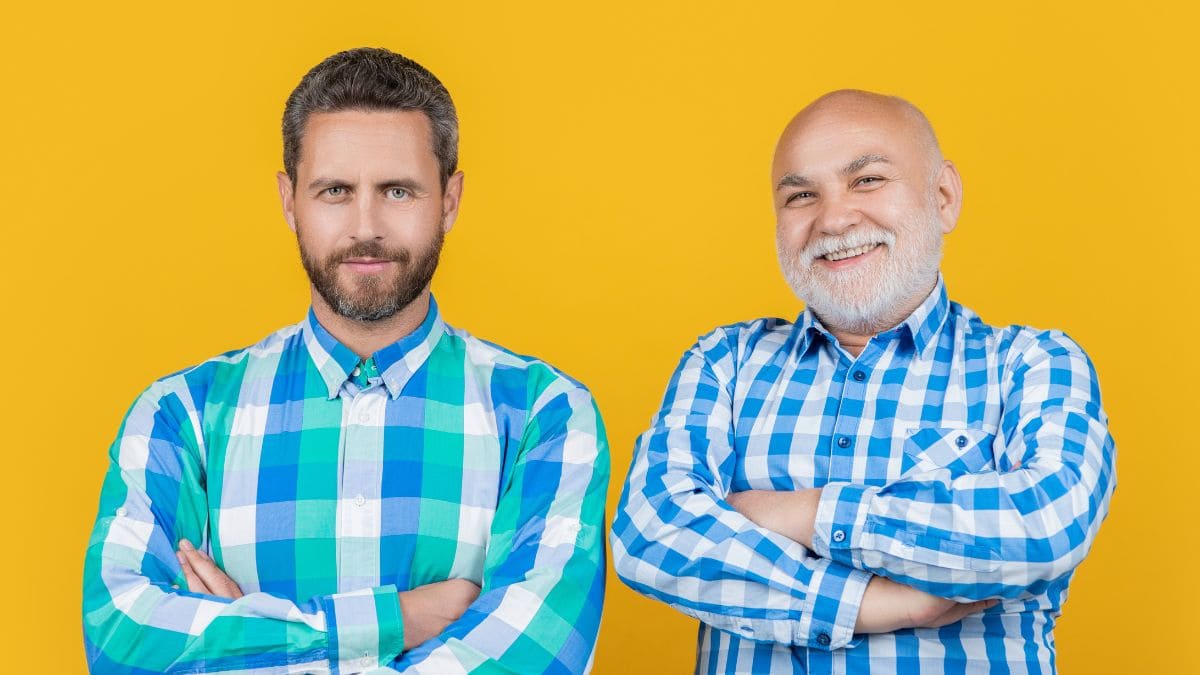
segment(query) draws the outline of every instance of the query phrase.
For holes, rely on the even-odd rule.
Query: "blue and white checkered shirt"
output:
[[[856,359],[843,350],[809,310],[795,323],[765,319],[723,327],[701,338],[682,358],[652,425],[640,438],[613,527],[613,558],[619,576],[634,589],[700,620],[696,671],[718,673],[1047,673],[1055,670],[1054,626],[1075,567],[1083,560],[1105,515],[1115,483],[1115,448],[1101,404],[1095,370],[1083,350],[1062,332],[986,325],[970,310],[949,301],[941,278],[932,293],[905,322],[871,340]],[[866,583],[876,574],[933,594],[962,601],[999,598],[1000,604],[947,627],[858,636],[853,631]],[[752,523],[725,503],[728,494],[749,490],[793,490],[822,487],[812,550]]]

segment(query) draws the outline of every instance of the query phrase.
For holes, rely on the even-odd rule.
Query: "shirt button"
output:
[[[848,448],[851,444],[851,438],[844,436],[838,438],[837,445],[842,448]]]
[[[356,505],[360,507],[364,505],[366,500],[363,495],[359,494],[354,500]]]
[[[836,542],[843,542],[846,537],[845,532],[841,530],[837,530],[833,532],[832,539]]]
[[[354,377],[358,377],[359,376],[361,372],[361,368],[356,366],[353,370],[352,372],[352,376]]]
[[[867,375],[862,371],[855,371],[852,376],[855,381],[861,382],[865,380]]]
[[[121,507],[116,510],[116,516],[121,517],[125,517],[127,514],[127,510],[123,507]]]
[[[822,633],[817,636],[817,643],[822,646],[827,646],[831,644],[831,640],[830,636],[826,633]]]
[[[955,442],[957,446],[961,448],[966,446],[968,442],[967,436],[961,435],[956,438]]]
[[[368,412],[364,411],[359,414],[358,419],[361,423],[366,423],[370,420],[370,416]]]

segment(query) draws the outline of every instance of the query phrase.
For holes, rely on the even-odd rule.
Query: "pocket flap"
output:
[[[972,473],[994,469],[993,443],[996,435],[996,429],[982,427],[966,428],[926,427],[917,429],[909,435],[903,447],[905,452],[913,459],[918,470],[949,469],[953,474]]]

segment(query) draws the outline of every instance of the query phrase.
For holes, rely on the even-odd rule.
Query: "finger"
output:
[[[242,596],[239,586],[210,558],[202,552],[196,551],[193,559],[198,559],[198,563],[195,567],[208,586],[213,590],[215,594],[228,599],[236,599]]]
[[[187,557],[193,569],[207,587],[211,590],[211,594],[230,599],[236,599],[242,596],[240,589],[207,555],[193,547],[190,551],[185,549],[184,553]]]
[[[177,552],[176,556],[179,561],[186,581],[187,589],[191,592],[212,595],[212,591],[205,585],[192,568],[187,556],[182,552]]]

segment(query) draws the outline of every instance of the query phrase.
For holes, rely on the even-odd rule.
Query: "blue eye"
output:
[[[339,196],[345,193],[345,187],[335,186],[326,189],[326,193],[331,196]]]
[[[395,187],[387,189],[387,196],[393,199],[403,199],[409,196],[408,189]]]

